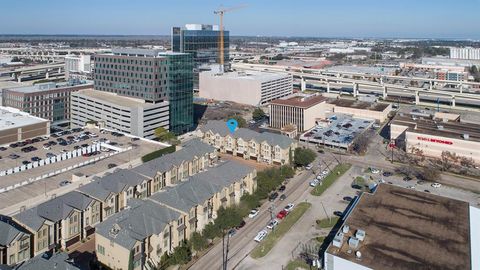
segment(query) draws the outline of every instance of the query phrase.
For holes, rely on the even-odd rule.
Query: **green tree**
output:
[[[294,158],[294,162],[297,167],[304,166],[308,165],[309,164],[314,161],[316,157],[316,153],[315,152],[311,150],[306,148],[301,148],[299,147],[295,149]]]
[[[221,207],[217,212],[217,218],[215,222],[219,228],[223,231],[236,226],[240,224],[243,219],[239,211],[236,207],[229,207],[225,208]]]
[[[175,248],[170,258],[170,262],[174,265],[179,264],[184,264],[188,263],[191,259],[191,252],[190,248],[186,242],[183,242],[181,245]]]
[[[155,128],[154,133],[155,135],[158,140],[163,141],[172,142],[177,140],[177,138],[174,133],[171,132],[162,127],[160,127],[156,129]]]
[[[265,112],[260,108],[256,107],[252,114],[252,116],[253,120],[258,121],[262,119],[266,116]]]
[[[199,232],[195,232],[191,234],[190,242],[192,245],[193,250],[198,251],[200,251],[206,248],[208,244],[208,242],[206,238],[200,233]]]
[[[231,116],[226,120],[231,119],[235,119],[238,123],[238,127],[241,128],[245,128],[247,126],[247,122],[246,121],[242,116],[238,115],[235,115]]]
[[[216,237],[220,235],[220,231],[218,226],[215,224],[211,222],[205,226],[205,227],[203,231],[203,235],[208,239],[212,240]]]

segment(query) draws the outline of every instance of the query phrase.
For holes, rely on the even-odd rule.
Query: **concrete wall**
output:
[[[128,269],[130,256],[130,250],[127,249],[113,242],[99,234],[95,234],[95,248],[97,257],[100,262],[112,269]],[[100,247],[103,247],[104,252],[103,255],[100,251]]]
[[[46,122],[34,124],[26,126],[16,128],[6,129],[0,131],[0,145],[13,143],[15,142],[33,138],[36,137],[50,135],[50,122],[46,121]]]
[[[365,267],[361,265],[348,260],[346,260],[337,256],[331,254],[325,253],[325,270],[371,270],[371,268]],[[353,253],[351,257],[354,257]]]

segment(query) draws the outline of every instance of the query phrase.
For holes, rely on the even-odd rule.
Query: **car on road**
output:
[[[267,236],[268,232],[269,231],[263,230],[259,232],[254,239],[255,240],[253,241],[260,242]]]
[[[279,193],[277,192],[272,193],[269,197],[269,201],[272,202],[279,196]]]
[[[273,230],[279,223],[277,219],[275,219],[271,220],[267,225],[267,228],[271,230]]]
[[[439,183],[434,183],[430,185],[435,188],[440,188],[442,185]]]
[[[59,185],[61,187],[71,184],[71,181],[67,180],[64,180],[60,182]]]
[[[375,168],[370,168],[371,173],[376,174],[380,173],[380,170]]]
[[[228,237],[232,237],[236,234],[236,230],[237,229],[233,228],[229,230],[228,233]]]
[[[384,171],[386,172],[383,172],[383,176],[385,177],[389,177],[393,175],[394,174],[388,171]]]
[[[349,202],[353,200],[353,198],[349,196],[345,196],[344,198],[343,196],[343,200]]]
[[[339,211],[334,211],[334,215],[341,217],[343,216],[343,212]]]
[[[314,167],[310,164],[306,165],[308,166],[305,166],[306,171],[307,170],[310,170]]]
[[[285,211],[290,212],[291,212],[295,205],[292,203],[288,203],[290,204],[287,204],[284,208]]]
[[[285,185],[281,185],[283,186],[279,186],[281,187],[277,190],[280,192],[284,192],[286,190],[286,186]]]
[[[316,179],[313,179],[315,180],[313,180],[308,184],[312,187],[316,187],[320,182]]]
[[[252,209],[249,214],[249,218],[255,218],[259,213],[258,209]]]
[[[279,199],[281,201],[285,200],[287,196],[284,194],[282,194]]]
[[[285,210],[281,210],[276,216],[278,219],[282,219],[286,217],[287,216],[289,212]]]

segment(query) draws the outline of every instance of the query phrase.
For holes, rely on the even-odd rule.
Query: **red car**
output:
[[[283,210],[279,212],[276,217],[279,219],[281,219],[285,218],[288,214],[289,213],[285,210]]]

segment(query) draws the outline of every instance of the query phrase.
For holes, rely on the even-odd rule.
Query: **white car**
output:
[[[48,150],[52,149],[51,148],[50,146],[43,146],[43,149]]]
[[[323,174],[319,174],[316,178],[318,180],[322,180],[325,176]]]
[[[370,168],[371,173],[376,174],[380,173],[380,170],[374,168]]]
[[[268,232],[269,231],[263,230],[259,232],[254,239],[255,240],[253,241],[260,242],[267,236]]]
[[[259,211],[256,209],[252,209],[249,214],[249,218],[254,218],[258,215]]]
[[[295,205],[292,203],[288,203],[290,204],[287,204],[284,208],[285,211],[289,212],[293,209]]]
[[[407,188],[411,189],[415,189],[415,186],[407,186]]]
[[[385,183],[385,180],[381,179],[380,178],[378,182],[381,183]]]
[[[310,164],[306,166],[305,169],[307,170],[311,170],[313,166]]]
[[[277,219],[274,219],[270,221],[267,226],[268,229],[273,230],[279,223]]]
[[[442,185],[439,183],[434,183],[430,185],[435,188],[440,188]]]
[[[327,170],[323,170],[321,174],[325,176],[326,175],[330,172]]]
[[[319,184],[319,181],[316,179],[314,179],[314,180],[310,182],[310,186],[315,187]]]

